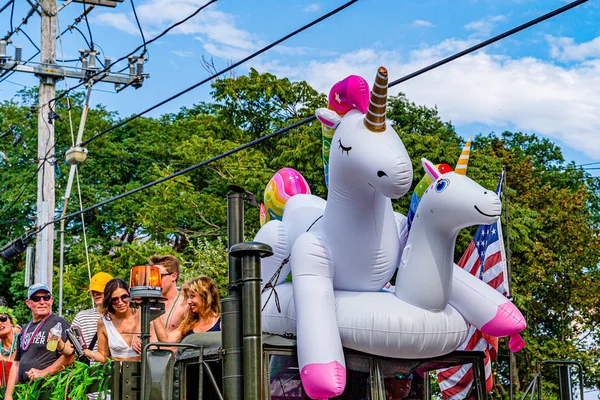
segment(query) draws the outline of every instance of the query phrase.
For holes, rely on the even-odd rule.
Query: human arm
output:
[[[11,368],[8,379],[7,384],[7,386],[4,399],[7,400],[12,400],[12,395],[14,391],[15,384],[17,383],[18,373],[20,361],[14,361]]]
[[[110,355],[110,349],[108,345],[108,339],[106,327],[101,317],[98,321],[97,329],[98,339],[98,350],[94,351],[91,349],[84,349],[84,355],[93,362],[106,363]]]
[[[160,342],[175,343],[179,343],[182,339],[182,335],[180,330],[178,329],[168,332],[166,331],[164,326],[159,319],[157,319],[151,322],[151,332],[153,331]]]
[[[73,355],[66,357],[62,354],[56,361],[46,368],[40,370],[35,368],[31,368],[30,370],[26,371],[26,375],[32,380],[42,378],[47,376],[52,375],[63,370],[69,365],[73,363],[74,359]],[[11,372],[12,374],[12,367]]]
[[[59,338],[57,346],[57,351],[59,351],[62,355],[66,357],[70,357],[74,352],[74,346],[68,341],[64,342],[62,338]]]

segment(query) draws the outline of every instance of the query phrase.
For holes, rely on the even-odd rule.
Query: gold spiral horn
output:
[[[370,132],[380,133],[386,130],[386,110],[387,102],[388,80],[388,72],[382,65],[378,70],[373,88],[371,92],[369,105],[367,113],[364,119],[364,124]]]
[[[464,146],[460,156],[455,168],[455,173],[463,175],[466,175],[468,162],[469,161],[471,146],[471,137],[469,137],[469,138]]]

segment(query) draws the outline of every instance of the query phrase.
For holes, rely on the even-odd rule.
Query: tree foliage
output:
[[[598,237],[600,213],[599,182],[573,163],[566,163],[559,147],[548,140],[520,131],[475,136],[467,174],[484,186],[494,189],[503,166],[507,166],[507,185],[504,198],[508,213],[502,228],[510,240],[513,299],[529,321],[523,336],[529,345],[518,354],[518,383],[521,389],[534,374],[537,362],[547,359],[575,359],[586,367],[586,386],[600,384],[600,355],[598,350],[600,289]],[[266,183],[279,168],[292,167],[304,174],[314,194],[326,197],[321,158],[321,136],[319,124],[308,124],[258,145],[217,160],[174,179],[102,207],[84,215],[89,254],[88,265],[83,240],[83,225],[80,216],[68,221],[65,234],[65,304],[70,316],[91,304],[86,293],[89,269],[92,274],[102,271],[127,279],[130,266],[146,263],[147,257],[155,253],[175,254],[183,263],[182,280],[206,273],[217,280],[224,295],[227,279],[226,233],[227,225],[226,195],[232,183],[255,193],[260,200]],[[89,160],[78,169],[84,208],[211,158],[312,115],[317,107],[326,105],[326,98],[304,82],[294,82],[252,70],[248,75],[214,82],[211,101],[183,107],[179,112],[152,118],[139,118],[89,143]],[[36,91],[24,91],[17,100],[0,103],[0,127],[15,125],[15,132],[0,142],[0,221],[0,245],[32,228],[35,222],[36,128],[37,118],[25,118],[36,99]],[[424,156],[435,163],[455,164],[464,143],[450,122],[442,121],[436,109],[415,105],[402,94],[389,99],[388,118],[392,121],[411,155],[415,173],[413,188],[423,175],[419,159]],[[0,292],[25,315],[23,277],[24,257],[10,261],[0,260]],[[90,109],[84,139],[122,120],[118,114],[100,106]],[[502,345],[497,364],[494,398],[507,398],[508,350]],[[61,151],[72,145],[65,101],[55,105],[65,122],[56,122],[57,151]],[[57,215],[63,210],[68,167],[60,157],[57,161]],[[246,239],[251,239],[259,227],[258,209],[246,207]],[[81,92],[70,98],[73,126],[78,126],[83,99]],[[457,259],[466,247],[475,228],[461,232],[457,245]],[[406,214],[411,196],[394,201],[394,209]],[[68,212],[79,208],[75,185]],[[13,148],[10,142],[19,133],[23,140]],[[3,212],[16,199],[11,209]]]

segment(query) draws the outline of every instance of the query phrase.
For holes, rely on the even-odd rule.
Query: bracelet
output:
[[[94,356],[94,351],[91,351],[91,357],[87,358],[92,362],[96,362],[95,355]]]

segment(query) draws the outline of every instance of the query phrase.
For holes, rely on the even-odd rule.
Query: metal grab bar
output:
[[[210,368],[207,364],[203,359],[203,354],[202,352],[203,346],[196,345],[190,344],[174,343],[160,342],[151,342],[144,347],[144,351],[146,351],[153,346],[158,348],[163,347],[175,347],[196,349],[201,350],[198,361],[202,364],[203,369],[207,372],[210,380],[215,390],[219,400],[224,400],[223,396],[214,377]],[[142,386],[144,383],[142,381]]]

